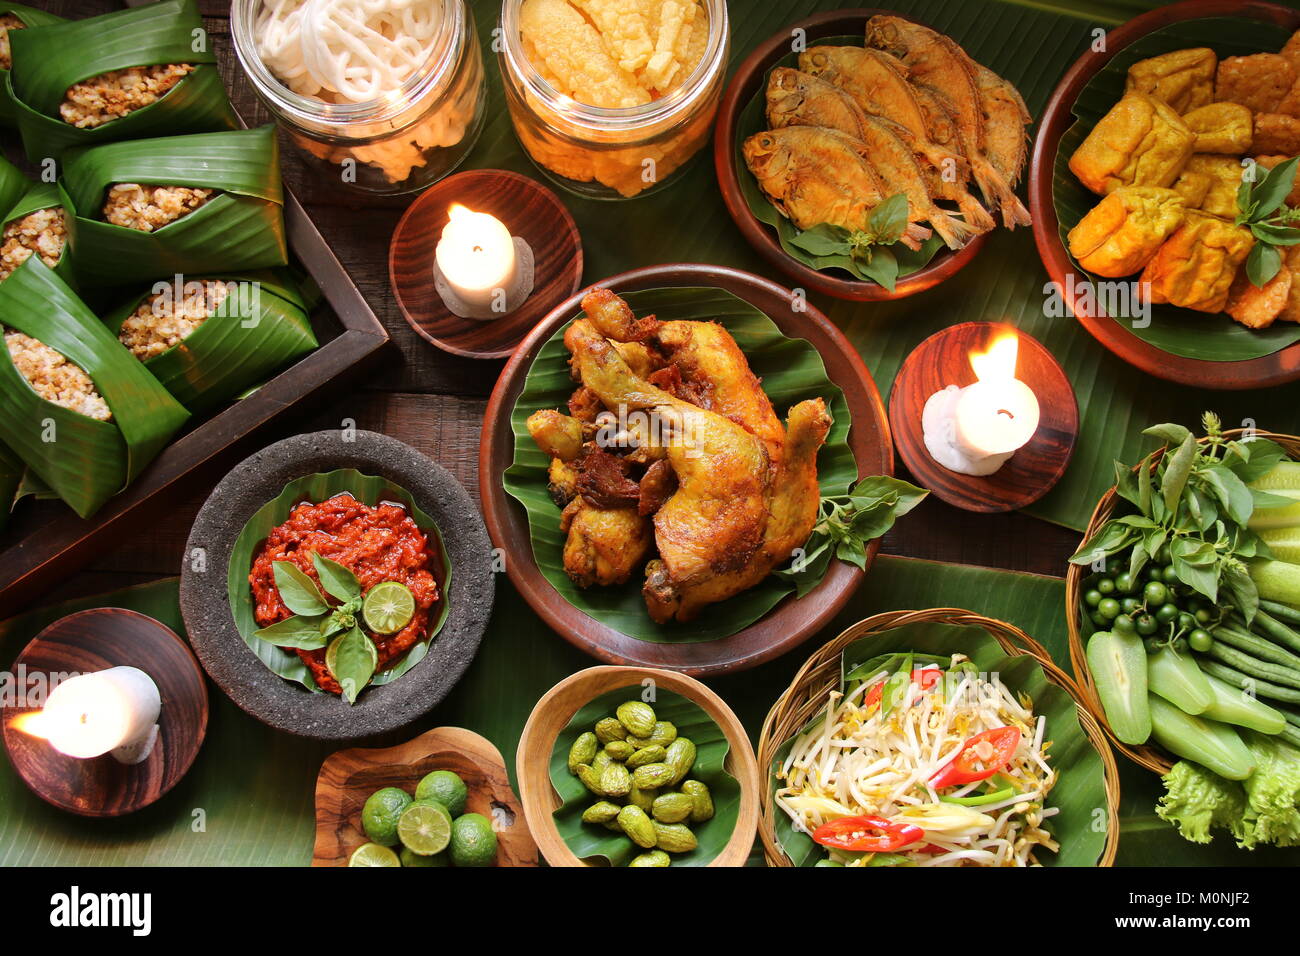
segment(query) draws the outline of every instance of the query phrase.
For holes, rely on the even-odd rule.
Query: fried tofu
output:
[[[1145,267],[1140,280],[1144,294],[1151,303],[1164,303],[1209,313],[1223,312],[1238,271],[1256,243],[1249,230],[1196,211],[1188,210],[1183,223],[1161,247]]]
[[[1213,100],[1213,87],[1217,61],[1216,53],[1210,48],[1192,48],[1175,51],[1140,61],[1129,68],[1126,84],[1126,92],[1141,92],[1159,97],[1181,114],[1208,104]]]
[[[1300,155],[1300,118],[1277,113],[1258,113],[1254,118],[1254,134],[1251,148],[1255,153],[1268,155],[1275,154],[1290,156]]]
[[[1086,187],[1100,195],[1105,195],[1122,186],[1145,186],[1168,187],[1174,182],[1193,153],[1195,136],[1170,105],[1161,99],[1141,92],[1130,92],[1125,95],[1096,125],[1070,159],[1069,168]]]
[[[1291,60],[1279,54],[1262,53],[1247,56],[1229,57],[1219,62],[1215,92],[1215,101],[1239,103],[1256,113],[1274,113],[1296,83],[1297,69]]]
[[[1129,186],[1118,188],[1105,197],[1069,232],[1069,251],[1083,268],[1099,276],[1118,277],[1130,275],[1141,270],[1184,220],[1185,202],[1179,194],[1170,189],[1155,187]]]
[[[1237,194],[1242,179],[1244,168],[1236,157],[1210,154],[1197,154],[1189,159],[1180,177],[1180,181],[1191,178],[1199,180],[1191,187],[1179,188],[1179,180],[1174,183],[1174,189],[1186,200],[1188,208],[1196,209],[1219,218],[1233,220],[1238,213]],[[1204,189],[1199,202],[1194,201],[1194,192]],[[1209,180],[1208,188],[1204,188],[1199,181],[1200,176]]]
[[[1250,329],[1257,330],[1271,325],[1287,307],[1294,278],[1292,271],[1284,265],[1263,287],[1254,286],[1244,269],[1240,269],[1232,285],[1225,310],[1233,319]]]
[[[1253,116],[1249,108],[1236,103],[1224,102],[1207,104],[1183,115],[1183,121],[1195,136],[1194,149],[1196,153],[1221,154],[1239,156],[1250,151],[1254,135]]]

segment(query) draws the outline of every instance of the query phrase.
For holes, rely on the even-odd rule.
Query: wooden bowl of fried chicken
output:
[[[621,296],[645,290],[684,289],[722,290],[764,314],[786,339],[802,339],[820,354],[828,381],[842,393],[851,423],[845,439],[856,477],[893,474],[892,445],[880,396],[858,353],[829,321],[802,297],[770,281],[735,269],[702,265],[665,265],[636,270],[599,283],[561,304],[530,333],[507,364],[488,403],[480,452],[480,493],[488,530],[514,586],[542,620],[574,645],[606,663],[666,668],[696,676],[717,675],[753,666],[793,648],[827,624],[861,582],[864,571],[834,559],[819,583],[797,599],[792,591],[748,626],[708,641],[691,624],[707,602],[739,601],[806,542],[820,505],[815,461],[832,421],[820,397],[788,405],[767,396],[726,328],[726,321],[658,322],[654,316],[634,314]],[[584,448],[583,460],[612,457],[599,448],[599,435],[575,428],[571,455],[562,450],[565,428],[584,419],[573,399],[567,410],[529,415],[528,433],[516,435],[511,419],[538,354],[561,328],[577,393],[590,393],[605,405],[651,406],[661,421],[677,421],[662,440],[666,460],[653,462],[638,478],[641,524],[610,542],[605,557],[627,546],[627,564],[617,582],[632,592],[637,611],[666,629],[662,639],[649,640],[626,634],[566,599],[538,567],[526,509],[507,489],[506,473],[516,458],[516,441],[534,441],[560,464]],[[707,340],[709,351],[675,351],[663,328],[694,326],[692,347]],[[645,346],[659,357],[654,375],[635,372],[634,350]],[[683,553],[703,572],[686,579],[675,576]],[[589,569],[572,567],[567,544],[564,570],[575,583]],[[565,358],[549,358],[547,368],[552,376],[564,369]],[[654,536],[642,547],[631,549],[637,535]],[[678,454],[705,456],[684,467]],[[568,504],[595,508],[578,494]],[[601,476],[588,467],[581,479],[597,481]],[[868,567],[879,546],[878,539],[867,550]],[[799,507],[782,510],[783,493]],[[604,583],[585,579],[579,588]],[[627,512],[636,523],[638,508]]]

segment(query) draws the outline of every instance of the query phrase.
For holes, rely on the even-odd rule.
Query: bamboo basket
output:
[[[760,791],[761,810],[758,828],[768,866],[785,867],[794,866],[777,843],[775,829],[777,808],[768,785],[771,765],[778,749],[825,707],[828,693],[839,685],[841,653],[850,645],[865,636],[912,624],[933,623],[973,626],[986,630],[1007,655],[1029,655],[1040,664],[1048,680],[1064,689],[1075,702],[1081,727],[1102,761],[1106,801],[1106,843],[1097,866],[1112,866],[1118,848],[1120,787],[1118,767],[1105,735],[1093,713],[1082,703],[1080,691],[1074,681],[1054,663],[1048,651],[1041,644],[1011,624],[959,609],[940,608],[915,611],[892,611],[872,616],[849,627],[811,656],[773,706],[765,720],[759,737],[758,762],[763,781]]]
[[[1067,574],[1066,613],[1069,635],[1069,650],[1072,669],[1077,679],[1077,685],[1083,704],[1105,731],[1115,748],[1137,764],[1162,776],[1170,771],[1175,761],[1164,749],[1149,745],[1128,745],[1119,741],[1110,730],[1086,658],[1085,637],[1080,610],[1082,603],[1082,583],[1086,575],[1084,566],[1071,564]],[[1114,512],[1121,500],[1113,486],[1101,499],[1092,515],[1082,541],[1087,541]],[[1300,460],[1300,437],[1256,430],[1254,436],[1271,440],[1282,446],[1292,458]],[[1223,437],[1233,439],[1242,437],[1244,429],[1223,430]],[[1162,451],[1152,459],[1151,468],[1157,467],[1163,455]]]

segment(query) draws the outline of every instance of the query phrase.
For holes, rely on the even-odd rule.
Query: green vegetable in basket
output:
[[[29,159],[34,163],[62,156],[68,149],[144,137],[236,129],[237,122],[216,66],[215,52],[194,0],[165,0],[75,21],[45,23],[9,33],[13,64],[9,77],[10,104]]]
[[[0,2],[0,38],[9,36],[21,30],[43,25],[62,22],[62,18],[48,12],[20,4]],[[14,126],[16,113],[10,88],[10,76],[12,61],[12,52],[0,56],[0,126]]]
[[[1121,742],[1131,745],[1143,744],[1150,737],[1152,728],[1148,696],[1147,660],[1141,639],[1134,635],[1099,632],[1090,637],[1086,651],[1089,668],[1111,730]]]
[[[54,272],[33,255],[0,284],[0,324],[7,348],[0,350],[0,401],[6,412],[0,419],[0,437],[50,489],[83,517],[89,517],[144,469],[188,418],[188,413],[127,351]]]
[[[286,265],[287,257],[278,146],[273,125],[253,129],[129,141],[70,151],[65,160],[61,190],[71,219],[68,254],[76,281],[87,286],[114,286],[182,275],[200,276]]]
[[[105,323],[175,398],[192,411],[204,411],[231,400],[318,345],[302,298],[294,284],[269,273],[262,274],[205,276],[201,278],[178,277],[156,283],[150,290],[132,297],[105,317]]]
[[[1265,704],[1243,690],[1234,687],[1216,677],[1205,674],[1204,678],[1213,698],[1210,705],[1201,713],[1205,718],[1254,730],[1266,734],[1279,734],[1287,728],[1287,721],[1281,712]]]
[[[1255,761],[1236,731],[1228,725],[1188,714],[1158,696],[1150,695],[1149,702],[1153,739],[1167,750],[1180,757],[1194,761],[1228,779],[1245,780],[1255,768]]]
[[[1147,682],[1150,692],[1173,704],[1187,714],[1196,715],[1204,713],[1215,701],[1215,696],[1207,679],[1191,656],[1187,652],[1179,653],[1173,646],[1163,646],[1147,658]]]

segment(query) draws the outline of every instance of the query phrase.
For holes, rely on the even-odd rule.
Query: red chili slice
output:
[[[821,825],[813,832],[813,841],[821,845],[853,852],[892,852],[924,838],[923,828],[910,824],[894,823],[882,817],[866,815],[840,818]]]
[[[941,680],[943,673],[941,669],[934,667],[922,669],[914,669],[911,674],[911,680],[919,686],[922,691],[928,690]],[[869,689],[864,699],[864,707],[870,709],[881,702],[886,679],[879,682]]]
[[[1004,767],[1012,758],[1021,738],[1019,729],[1012,727],[1001,727],[982,732],[968,739],[954,758],[931,777],[930,784],[937,790],[948,786],[968,784],[984,780],[992,776]],[[988,742],[994,749],[993,755],[987,759],[981,758],[974,753],[975,748],[982,742]]]

